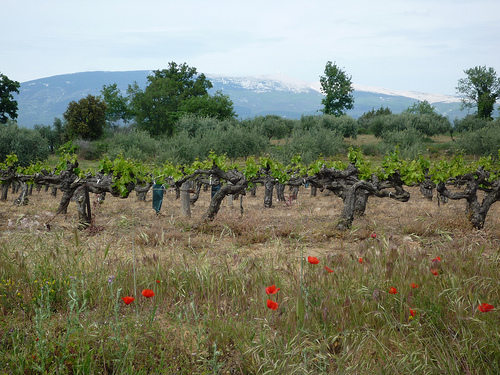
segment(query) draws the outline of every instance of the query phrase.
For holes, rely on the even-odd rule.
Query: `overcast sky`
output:
[[[464,70],[478,65],[492,67],[500,74],[500,0],[383,0],[379,1],[367,0],[264,0],[241,1],[233,0],[85,0],[0,0],[0,73],[20,82],[61,74],[88,71],[156,70],[166,68],[169,62],[186,63],[203,73],[240,76],[282,73],[306,81],[318,81],[327,61],[334,62],[352,76],[353,83],[399,90],[446,94],[454,94],[458,79],[465,77]]]

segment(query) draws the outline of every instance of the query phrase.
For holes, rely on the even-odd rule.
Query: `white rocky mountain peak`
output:
[[[313,91],[321,92],[321,86],[319,81],[311,82],[304,81],[281,73],[275,73],[277,74],[246,76],[229,76],[223,75],[207,74],[207,78],[225,84],[229,84],[238,85],[245,89],[257,92],[267,92],[275,90],[280,91],[286,91],[298,93]],[[365,85],[353,84],[354,89],[358,91],[382,94],[392,96],[402,96],[422,101],[426,100],[430,103],[455,103],[460,102],[460,98],[448,95],[427,93],[412,91],[399,91]]]

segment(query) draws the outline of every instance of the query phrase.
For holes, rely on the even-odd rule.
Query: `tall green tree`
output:
[[[11,80],[6,76],[0,73],[0,124],[6,124],[9,117],[14,120],[17,118],[18,103],[14,98],[13,93],[19,94],[20,83],[16,81]]]
[[[422,115],[427,114],[435,114],[435,107],[430,104],[427,100],[423,100],[425,101],[420,101],[416,102],[405,110],[406,113],[418,114]]]
[[[226,100],[222,108],[224,111],[229,105],[232,110],[232,103],[223,96],[209,97],[207,91],[213,87],[211,83],[204,74],[198,74],[196,68],[190,67],[184,63],[180,65],[170,61],[168,69],[156,70],[147,78],[148,84],[144,91],[135,83],[129,86],[128,92],[132,108],[134,112],[136,124],[139,129],[148,131],[153,136],[165,134],[169,136],[173,134],[176,122],[186,113],[197,113],[210,108],[207,104],[210,98],[216,101]],[[215,112],[220,113],[221,109],[217,107]]]
[[[325,67],[324,75],[320,76],[321,90],[325,97],[321,100],[324,107],[321,111],[325,114],[331,114],[337,116],[344,115],[346,110],[352,109],[354,105],[354,98],[352,94],[354,90],[352,86],[352,77],[348,75],[345,71],[341,69],[334,63],[328,61]]]
[[[476,113],[478,117],[488,119],[492,117],[495,102],[500,95],[500,78],[497,78],[496,71],[491,67],[487,68],[486,66],[478,66],[463,71],[467,77],[459,79],[456,89],[458,94],[462,95],[462,109],[477,108],[477,112]]]
[[[199,116],[212,117],[221,120],[237,117],[233,107],[233,103],[228,95],[224,95],[221,91],[218,91],[213,95],[206,94],[202,96],[197,96],[189,98],[180,104],[179,111],[184,114],[194,114]]]
[[[128,98],[124,96],[118,88],[116,83],[109,85],[103,85],[103,88],[101,90],[101,94],[103,99],[106,104],[106,120],[111,124],[115,123],[120,120],[126,123],[132,119],[133,115],[128,102]]]
[[[103,135],[106,124],[106,103],[99,98],[89,94],[87,97],[82,99],[77,102],[74,101],[70,102],[66,111],[63,116],[66,121],[66,130],[70,137],[71,138],[80,137],[85,140],[94,140]]]

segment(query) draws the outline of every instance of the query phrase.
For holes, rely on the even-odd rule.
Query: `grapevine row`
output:
[[[2,184],[2,200],[6,200],[9,186],[15,182],[21,185],[21,195],[16,201],[19,205],[26,201],[28,185],[32,184],[49,186],[63,192],[57,213],[66,213],[71,198],[76,199],[80,225],[83,229],[91,223],[89,192],[100,194],[103,200],[106,193],[125,198],[134,190],[145,194],[154,183],[173,187],[178,191],[185,182],[194,181],[200,186],[215,181],[221,181],[222,188],[212,197],[210,205],[202,220],[212,220],[218,213],[222,200],[229,195],[245,195],[247,190],[258,184],[265,187],[264,206],[271,208],[275,186],[280,199],[285,186],[289,185],[296,189],[303,184],[309,184],[315,189],[327,189],[343,199],[344,205],[341,215],[337,220],[336,229],[343,230],[350,228],[355,217],[363,214],[369,197],[390,198],[404,203],[411,198],[405,187],[419,185],[424,193],[436,189],[439,197],[449,199],[464,199],[466,203],[465,213],[475,228],[482,229],[490,206],[500,199],[500,164],[490,157],[467,163],[460,154],[449,160],[444,159],[433,163],[423,157],[413,160],[402,159],[397,149],[388,155],[377,165],[366,160],[361,151],[351,148],[347,155],[347,162],[327,160],[320,158],[308,165],[303,165],[299,154],[286,165],[266,157],[249,158],[242,164],[230,163],[225,156],[211,153],[205,161],[197,160],[190,165],[174,165],[168,162],[161,166],[152,166],[127,159],[122,156],[112,160],[106,157],[98,162],[98,172],[84,171],[80,169],[75,155],[64,153],[56,166],[52,168],[39,162],[24,168],[16,167],[17,157],[13,154],[9,155],[4,163],[0,163],[0,180]],[[483,201],[479,200],[478,192],[484,192]]]

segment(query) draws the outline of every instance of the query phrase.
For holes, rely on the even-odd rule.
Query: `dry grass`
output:
[[[313,197],[303,188],[291,206],[276,202],[272,209],[264,209],[262,187],[255,198],[244,197],[244,215],[240,214],[239,204],[224,205],[215,221],[203,224],[199,220],[209,205],[209,193],[202,193],[189,218],[180,217],[180,202],[168,191],[159,216],[152,209],[150,195],[146,202],[108,197],[96,212],[96,224],[104,229],[93,236],[77,231],[77,209],[71,202],[67,215],[53,216],[59,202],[47,193],[35,194],[24,208],[12,206],[13,197],[0,204],[0,299],[2,318],[0,365],[12,373],[37,373],[45,371],[59,373],[156,373],[215,374],[298,373],[302,374],[343,373],[480,373],[489,368],[500,368],[495,338],[481,342],[483,335],[498,334],[498,315],[475,316],[478,301],[500,304],[498,272],[500,240],[500,207],[493,206],[483,231],[472,230],[464,215],[464,202],[453,201],[442,207],[421,197],[418,188],[410,188],[412,197],[408,203],[370,198],[365,216],[354,221],[352,230],[340,233],[333,228],[343,205],[338,197],[321,195]],[[264,287],[273,284],[283,289],[275,296],[280,306],[277,312],[266,309]],[[439,255],[443,260],[438,278],[429,273],[430,260]],[[146,301],[138,292],[144,288],[155,289],[156,297]],[[124,306],[116,296],[136,295],[134,305]],[[308,256],[317,256],[322,261],[318,269],[302,260]],[[408,307],[419,309],[418,318],[409,321]],[[387,294],[387,287],[397,285],[401,293],[394,296]],[[426,286],[412,292],[409,281]],[[323,263],[335,270],[331,275],[322,270]],[[39,287],[40,282],[51,284],[52,292]],[[43,225],[51,219],[51,231]],[[12,360],[22,363],[12,367]]]

